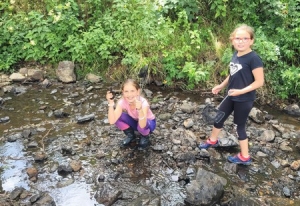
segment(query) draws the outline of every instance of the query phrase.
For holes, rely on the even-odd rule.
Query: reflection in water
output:
[[[2,161],[1,160],[0,167],[2,168],[1,177],[2,185],[2,189],[5,191],[11,191],[17,187],[22,187],[25,189],[29,189],[28,182],[24,181],[27,177],[26,172],[27,162],[24,157],[24,155],[22,151],[23,147],[19,142],[8,142],[0,146],[0,157]]]
[[[50,190],[50,194],[54,199],[56,203],[56,206],[68,206],[66,205],[75,206],[101,206],[102,204],[97,203],[93,197],[88,194],[92,192],[91,191],[90,186],[89,186],[84,183],[76,183],[76,182],[71,185],[51,191]]]
[[[17,187],[22,187],[27,190],[31,190],[30,189],[28,181],[28,177],[25,170],[29,167],[28,162],[24,157],[23,146],[20,142],[17,141],[12,143],[8,142],[0,146],[0,157],[1,159],[0,166],[2,169],[0,171],[1,179],[0,181],[2,188],[0,186],[0,192],[8,191],[10,192]],[[36,186],[42,191],[47,191],[54,199],[56,206],[65,206],[69,205],[76,206],[101,206],[101,204],[97,203],[91,194],[92,194],[91,187],[85,183],[74,183],[71,185],[61,188],[56,188],[55,183],[56,185],[57,176],[53,174],[53,177],[48,176],[47,178],[54,180],[52,181],[41,182],[43,183]],[[39,177],[40,181],[44,178],[42,173]]]

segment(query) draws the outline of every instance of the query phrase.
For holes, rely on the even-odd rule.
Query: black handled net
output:
[[[222,119],[224,117],[225,113],[219,110],[212,105],[211,104],[207,104],[209,105],[206,105],[202,112],[202,116],[204,121],[208,124],[212,125],[215,123],[213,122],[219,123]]]
[[[213,106],[212,104],[207,104],[203,110],[202,113],[203,120],[208,124],[214,124],[215,122],[218,123],[221,121],[225,114],[223,111],[221,111]],[[221,105],[223,102],[228,96],[228,94],[222,101],[219,105]]]

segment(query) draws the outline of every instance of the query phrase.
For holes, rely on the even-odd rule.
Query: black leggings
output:
[[[237,126],[238,140],[243,140],[247,139],[246,128],[246,122],[248,118],[248,116],[253,106],[253,101],[244,102],[240,102],[232,101],[230,97],[225,99],[221,105],[220,104],[219,110],[224,112],[225,114],[223,118],[218,123],[214,122],[214,127],[219,129],[223,128],[224,123],[231,113],[234,112],[234,122]]]

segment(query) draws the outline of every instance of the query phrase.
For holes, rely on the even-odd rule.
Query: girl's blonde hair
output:
[[[132,79],[128,79],[122,84],[121,89],[123,91],[125,85],[127,84],[131,84],[132,85],[138,90],[140,89],[140,86],[136,80]]]
[[[254,33],[254,29],[246,24],[242,24],[237,27],[235,29],[230,35],[230,38],[228,39],[233,40],[235,37],[235,35],[238,30],[243,30],[249,33],[250,34],[250,38],[253,39],[254,39],[255,35]]]

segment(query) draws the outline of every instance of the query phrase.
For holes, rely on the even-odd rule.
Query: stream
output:
[[[300,171],[295,162],[300,161],[300,154],[298,146],[300,134],[300,124],[296,118],[266,106],[255,106],[273,118],[263,123],[259,124],[249,120],[247,131],[250,135],[250,152],[253,156],[254,163],[248,167],[229,164],[226,160],[226,156],[239,151],[239,147],[227,147],[200,151],[196,146],[208,136],[211,128],[201,120],[201,113],[206,97],[193,93],[183,92],[150,85],[146,87],[146,96],[157,119],[158,127],[151,137],[151,146],[143,151],[134,144],[128,148],[119,147],[124,134],[108,123],[105,95],[107,87],[104,83],[94,84],[84,83],[68,84],[57,83],[46,89],[37,84],[23,85],[13,84],[11,91],[1,94],[0,118],[9,117],[9,121],[0,122],[0,197],[15,197],[16,203],[6,203],[13,205],[95,206],[102,205],[155,205],[169,206],[192,205],[191,196],[186,189],[196,177],[198,169],[202,168],[227,180],[222,197],[215,203],[209,205],[280,205],[300,205]],[[222,133],[225,138],[232,133],[233,125],[230,118]],[[265,141],[259,137],[267,131],[273,131],[274,139]],[[238,199],[236,193],[244,191],[248,201]],[[181,108],[186,104],[191,105],[191,113]],[[16,188],[20,189],[20,194],[16,195]],[[283,130],[276,131],[277,125]],[[187,122],[193,126],[186,126]]]

